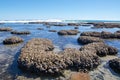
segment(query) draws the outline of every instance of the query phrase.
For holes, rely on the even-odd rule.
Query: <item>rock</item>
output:
[[[11,34],[23,35],[26,35],[31,33],[28,31],[12,31]]]
[[[0,28],[0,31],[12,31],[12,29],[8,27],[2,27],[4,28]]]
[[[104,31],[100,32],[85,32],[81,33],[81,36],[85,36],[98,37],[105,39],[112,39],[112,38],[116,39],[120,39],[120,33],[115,32],[115,33],[108,32]]]
[[[117,58],[110,60],[109,63],[110,68],[114,70],[115,72],[120,73],[120,58]]]
[[[104,56],[109,55],[113,55],[117,54],[118,50],[115,48],[107,45],[102,42],[96,42],[92,43],[85,45],[80,48],[80,51],[87,50],[91,52],[92,53],[94,53],[101,57]]]
[[[79,27],[74,27],[74,29],[79,29]]]
[[[86,44],[96,42],[103,42],[103,40],[99,38],[95,37],[85,36],[81,36],[78,38],[78,42],[84,44]]]
[[[101,34],[101,38],[105,39],[116,38],[116,37],[113,33],[104,31],[102,31]]]
[[[101,33],[99,32],[84,32],[80,34],[82,35],[80,36],[88,36],[97,37],[101,37]]]
[[[23,39],[19,37],[14,36],[9,38],[8,38],[3,41],[3,44],[14,44],[23,42]]]
[[[73,73],[70,78],[69,80],[90,80],[90,77],[88,73]]]
[[[54,47],[51,41],[46,39],[33,39],[31,40],[22,48],[20,53],[21,53],[18,59],[18,64],[21,69],[36,73],[37,74],[41,74],[41,73],[43,74],[58,75],[62,73],[64,71],[62,70],[74,68],[78,71],[80,70],[84,71],[88,70],[87,71],[91,70],[95,68],[100,64],[100,60],[98,56],[95,54],[90,54],[90,52],[88,51],[81,51],[74,49],[68,48],[70,49],[64,49],[66,50],[62,51],[58,54],[54,52],[53,51]]]
[[[36,28],[39,30],[44,30],[44,28]]]
[[[120,28],[120,24],[118,23],[91,23],[93,24],[95,28]]]
[[[58,75],[63,71],[61,70],[65,69],[66,65],[63,61],[62,56],[58,56],[60,55],[54,53],[52,50],[54,49],[53,45],[51,41],[46,39],[33,39],[31,40],[21,49],[21,53],[19,58],[18,61],[19,67],[24,70],[27,70],[33,72],[37,74],[52,74],[50,75],[54,74]]]
[[[96,54],[92,54],[92,53],[86,50],[82,51],[77,50],[73,48],[74,49],[70,48],[66,48],[63,52],[60,53],[63,55],[63,60],[65,57],[65,60],[64,60],[66,64],[67,64],[69,68],[73,68],[78,71],[83,71],[84,72],[95,69],[100,63],[100,59],[99,58]]]
[[[76,35],[80,32],[77,30],[62,30],[57,33],[60,35]]]
[[[120,30],[119,30],[117,31],[116,32],[116,33],[120,33]]]
[[[55,30],[49,30],[49,32],[58,32]]]
[[[68,23],[68,26],[80,26],[82,24],[78,23]]]

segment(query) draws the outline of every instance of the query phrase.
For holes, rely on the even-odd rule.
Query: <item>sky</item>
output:
[[[120,20],[120,0],[0,0],[0,20],[20,20],[37,19],[60,19],[67,20],[86,20]]]

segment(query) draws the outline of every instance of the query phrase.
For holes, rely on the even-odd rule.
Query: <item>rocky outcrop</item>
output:
[[[49,32],[58,32],[55,30],[49,30]]]
[[[106,23],[102,22],[104,23],[90,23],[94,25],[94,28],[120,28],[120,24],[118,23]],[[89,23],[88,22],[88,24],[89,24]]]
[[[96,32],[92,31],[94,32],[83,32],[82,31],[81,36],[88,36],[97,37],[101,37],[101,33],[100,32]]]
[[[20,68],[26,70],[37,73],[38,74],[50,74],[57,75],[62,73],[64,71],[62,70],[74,68],[77,70],[81,70],[86,71],[91,70],[95,68],[100,64],[100,60],[98,56],[95,54],[90,53],[92,54],[89,53],[91,52],[84,50],[85,51],[81,51],[74,49],[68,48],[70,49],[64,49],[66,50],[62,51],[58,54],[54,52],[53,51],[54,47],[51,41],[46,39],[34,39],[30,40],[21,50],[21,53],[19,57],[18,62]]]
[[[0,31],[11,31],[13,30],[9,27],[2,27],[1,29],[0,27]]]
[[[69,68],[73,68],[77,70],[77,71],[81,71],[85,72],[91,70],[92,70],[97,67],[100,63],[100,60],[98,56],[97,55],[90,52],[86,50],[84,50],[80,51],[75,49],[69,48],[66,49],[60,53],[63,55],[63,59],[65,59],[64,62],[65,60],[65,64],[67,64]]]
[[[81,36],[85,36],[98,37],[105,39],[114,39],[112,38],[116,39],[120,39],[120,33],[118,32],[113,33],[104,31],[100,32],[85,32],[81,33]]]
[[[79,27],[74,27],[74,29],[79,29]]]
[[[36,28],[39,30],[44,30],[44,28]]]
[[[62,30],[57,33],[60,35],[76,35],[80,32],[77,30]]]
[[[115,72],[120,73],[120,58],[117,58],[110,60],[109,63],[110,68],[114,70]]]
[[[23,35],[26,35],[31,33],[28,31],[12,31],[11,34]]]
[[[85,45],[80,48],[80,51],[87,50],[92,53],[94,53],[101,57],[104,56],[109,55],[113,55],[117,54],[118,50],[115,48],[111,46],[109,46],[105,44],[102,42],[95,42],[93,43],[92,43]]]
[[[80,36],[78,39],[78,42],[82,44],[86,44],[96,42],[103,42],[103,40],[97,37],[84,36]]]
[[[69,23],[66,25],[71,26],[80,26],[82,24],[78,23]]]
[[[3,41],[3,44],[14,44],[23,42],[23,39],[19,37],[14,36],[9,38],[8,38]]]

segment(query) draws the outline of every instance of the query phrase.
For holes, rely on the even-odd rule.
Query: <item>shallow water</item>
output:
[[[50,32],[47,30],[58,30],[56,31],[63,30],[67,30],[74,29],[74,26],[52,26],[49,28],[41,24],[2,24],[4,25],[0,25],[1,28],[2,26],[9,27],[7,26],[11,27],[14,30],[22,31],[23,30],[27,30],[31,32],[31,34],[29,35],[18,35],[10,34],[10,32],[0,32],[0,79],[3,80],[11,80],[16,78],[14,77],[21,75],[26,76],[26,73],[25,73],[18,69],[17,64],[17,57],[18,59],[20,49],[22,48],[27,41],[33,38],[46,38],[52,40],[55,47],[55,51],[57,52],[63,50],[65,48],[74,48],[79,49],[82,45],[77,43],[77,38],[79,37],[80,33],[78,35],[72,36],[60,36],[56,33],[58,32]],[[108,60],[103,61],[99,68],[98,66],[98,70],[93,71],[91,75],[96,73],[96,72],[100,73],[100,71],[99,69],[104,70],[106,70],[107,77],[104,76],[106,75],[101,75],[105,78],[99,80],[106,80],[110,78],[111,77],[113,77],[114,80],[118,80],[119,78],[117,74],[115,74],[113,75],[109,70],[111,69],[108,67],[100,67],[106,64]],[[4,39],[9,37],[11,36],[19,36],[24,39],[24,43],[22,43],[15,45],[3,45],[2,43]],[[92,29],[91,26],[79,26],[79,30],[80,32],[93,31],[99,31],[97,32],[105,31],[114,32],[120,29],[118,28],[106,28],[96,29]],[[105,40],[105,44],[106,42],[107,44],[118,48],[119,52],[120,52],[120,40]],[[37,28],[44,28],[44,30],[37,30]],[[120,57],[120,53],[117,54],[116,57]],[[51,79],[49,78],[49,76],[47,80]],[[94,75],[93,78],[95,77]]]

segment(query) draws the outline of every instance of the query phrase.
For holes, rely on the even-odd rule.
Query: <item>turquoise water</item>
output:
[[[0,79],[6,80],[10,79],[11,80],[14,78],[16,77],[14,76],[21,75],[25,75],[25,73],[18,69],[17,64],[17,57],[18,59],[20,49],[22,48],[27,41],[33,38],[46,38],[52,40],[53,43],[55,47],[55,51],[57,51],[55,52],[63,50],[65,48],[74,48],[79,49],[82,45],[77,43],[77,39],[80,35],[80,32],[78,35],[70,36],[60,36],[56,33],[58,32],[50,32],[47,30],[58,30],[56,31],[63,30],[67,30],[74,29],[74,26],[52,26],[49,28],[48,29],[45,25],[39,24],[3,24],[1,25],[0,26],[1,27],[10,27],[14,30],[23,31],[23,30],[27,30],[31,32],[31,34],[29,35],[18,35],[10,34],[10,32],[0,32]],[[11,36],[18,36],[24,39],[24,42],[16,45],[3,45],[3,40]],[[107,28],[96,29],[92,29],[91,26],[79,26],[79,29],[77,29],[81,32],[91,31],[95,31],[99,32],[104,31],[114,32],[120,29],[118,28],[109,28],[105,29]],[[120,52],[120,40],[105,40],[105,41],[107,44],[118,48]],[[44,30],[37,30],[37,28],[44,28]],[[119,54],[116,56],[120,57]]]

